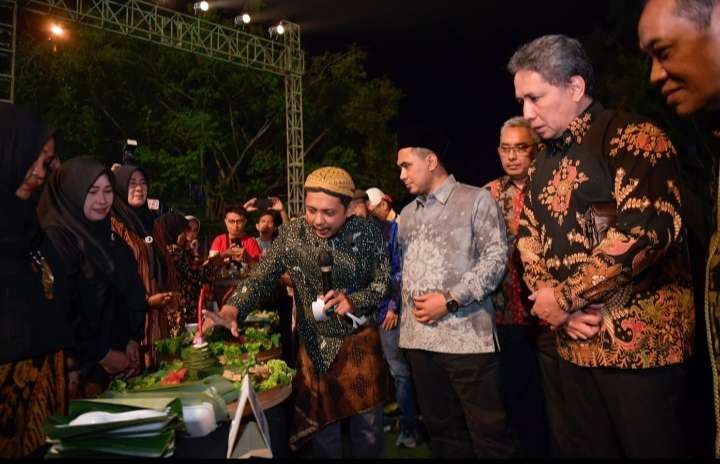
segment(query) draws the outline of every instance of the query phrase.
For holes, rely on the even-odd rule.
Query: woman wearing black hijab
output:
[[[181,312],[170,321],[171,332],[175,333],[181,331],[185,323],[193,323],[197,321],[197,305],[201,286],[210,280],[214,273],[213,264],[210,260],[204,265],[199,267],[194,264],[195,257],[191,248],[187,246],[186,232],[190,220],[175,212],[168,212],[159,217],[155,224],[153,236],[165,255],[166,261],[172,263],[168,267],[168,276],[167,281],[169,286],[181,294],[180,303]]]
[[[138,342],[142,337],[146,306],[143,288],[137,274],[137,264],[130,250],[111,230],[110,209],[130,227],[140,227],[136,219],[122,202],[114,201],[112,174],[100,163],[90,157],[79,157],[66,162],[50,179],[40,201],[38,212],[41,226],[63,260],[70,284],[70,296],[75,339],[74,353],[80,368],[80,397],[94,397],[106,388],[111,376],[136,374],[140,366]]]
[[[177,289],[169,281],[168,273],[173,263],[166,256],[162,248],[155,242],[153,230],[157,217],[147,206],[148,187],[149,183],[145,172],[136,165],[123,165],[115,170],[115,187],[119,201],[127,205],[143,224],[142,233],[133,233],[127,230],[122,221],[113,216],[112,221],[113,230],[131,249],[138,264],[137,271],[144,286],[148,305],[144,337],[141,343],[144,365],[149,368],[154,368],[156,364],[155,341],[173,335],[172,322],[177,319],[180,312],[178,297],[172,292]]]
[[[62,290],[64,283],[58,268],[59,261],[48,241],[44,239],[36,219],[37,191],[59,162],[55,154],[56,132],[31,113],[13,105],[0,103],[0,258],[0,457],[9,458],[33,455],[46,441],[41,426],[50,415],[64,412],[66,403],[65,366],[62,348],[69,346],[72,341]]]
[[[115,187],[119,198],[130,207],[143,224],[146,235],[151,235],[154,223],[157,218],[157,214],[150,210],[147,204],[148,193],[150,185],[148,177],[143,169],[134,165],[122,165],[113,172],[116,180]]]

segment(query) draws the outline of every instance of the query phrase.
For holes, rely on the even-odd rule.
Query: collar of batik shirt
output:
[[[547,149],[551,156],[566,153],[573,144],[582,144],[584,138],[591,126],[592,122],[604,109],[601,103],[594,100],[587,108],[570,123],[568,127],[561,136],[546,143]]]
[[[425,207],[434,200],[436,200],[442,204],[445,205],[457,182],[453,175],[449,175],[447,179],[443,183],[437,190],[427,195],[421,195],[416,198],[416,205]]]

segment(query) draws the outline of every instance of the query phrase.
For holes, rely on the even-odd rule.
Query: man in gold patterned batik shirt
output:
[[[696,163],[703,172],[689,172],[686,176],[690,181],[688,187],[699,190],[701,199],[708,198],[706,202],[697,201],[687,205],[684,218],[696,241],[702,245],[693,257],[698,265],[693,265],[695,276],[704,286],[704,293],[695,299],[702,301],[704,320],[698,322],[698,329],[705,327],[701,335],[707,339],[710,368],[702,365],[704,372],[711,374],[712,385],[703,385],[707,377],[700,375],[700,382],[694,392],[701,397],[697,402],[698,413],[693,415],[693,426],[697,429],[692,435],[699,443],[701,456],[712,457],[712,451],[707,450],[707,435],[715,434],[714,452],[716,459],[720,457],[720,343],[720,234],[717,229],[720,200],[716,201],[717,182],[704,181],[708,173],[717,180],[720,149],[720,0],[651,0],[646,3],[638,25],[640,47],[652,60],[650,82],[661,90],[669,105],[681,116],[692,116],[700,130],[695,139],[705,157],[699,156],[699,160],[707,159],[706,163]],[[711,420],[705,420],[709,404],[714,399],[714,432],[704,429]],[[706,389],[712,389],[711,399],[704,398]],[[709,213],[715,201],[714,214]],[[698,361],[707,362],[704,357]]]
[[[237,323],[273,292],[281,275],[288,271],[294,287],[300,345],[298,356],[298,374],[293,383],[295,416],[290,438],[291,449],[296,450],[311,439],[315,458],[343,458],[340,420],[349,419],[353,458],[382,458],[384,454],[382,406],[387,396],[385,387],[387,379],[377,326],[369,322],[355,328],[347,312],[358,318],[365,316],[371,319],[390,289],[390,269],[387,251],[380,227],[369,218],[347,217],[347,210],[355,189],[351,176],[345,170],[335,167],[323,167],[312,172],[305,181],[305,217],[294,219],[281,227],[271,249],[230,297],[220,316],[206,312],[213,322],[229,328],[237,335]],[[333,289],[324,294],[319,259],[321,252],[328,252],[332,258],[331,272]],[[313,314],[313,301],[322,296],[325,311],[334,310],[326,319],[316,320]]]
[[[566,455],[584,457],[670,457],[685,455],[684,418],[686,398],[686,362],[691,354],[695,319],[690,275],[680,216],[681,197],[677,183],[677,153],[666,135],[652,123],[639,116],[607,110],[592,99],[593,69],[579,41],[560,35],[540,37],[520,48],[512,57],[507,67],[514,76],[515,94],[523,109],[523,115],[547,143],[529,171],[529,184],[519,228],[518,244],[525,270],[524,278],[532,292],[533,313],[557,329],[560,381],[564,399],[563,419],[567,427]]]
[[[502,384],[502,396],[508,415],[509,424],[518,441],[520,457],[549,457],[548,432],[552,431],[553,440],[563,434],[559,423],[551,418],[549,430],[545,412],[545,401],[552,402],[559,393],[559,386],[553,381],[557,376],[549,375],[557,369],[557,351],[554,332],[546,325],[539,326],[537,319],[530,315],[531,302],[527,299],[530,293],[522,278],[522,265],[517,247],[517,235],[527,181],[528,171],[540,144],[540,137],[523,117],[513,117],[504,123],[500,131],[499,156],[505,175],[490,182],[485,186],[499,205],[505,218],[508,246],[508,267],[501,285],[495,291],[492,296],[500,346],[500,372]],[[541,386],[541,378],[546,380]]]

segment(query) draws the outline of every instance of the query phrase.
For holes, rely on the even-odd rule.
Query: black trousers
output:
[[[416,350],[406,350],[416,388],[421,413],[430,436],[430,444],[434,457],[441,458],[509,457],[514,455],[514,447],[507,427],[506,414],[500,397],[498,355],[494,353],[478,354],[447,354]]]
[[[559,371],[562,391],[566,402],[565,413],[568,451],[571,457],[644,458],[677,458],[687,456],[685,430],[683,423],[686,404],[686,366],[678,365],[646,369],[589,368],[575,365],[559,359]]]
[[[563,458],[569,456],[568,446],[565,442],[567,437],[566,427],[564,417],[565,409],[570,407],[564,399],[561,388],[559,365],[559,357],[557,353],[556,334],[546,326],[540,326],[537,341],[538,358],[540,369],[543,394],[545,401],[545,408],[549,429],[550,455],[555,458]]]
[[[519,457],[531,457],[536,458],[549,457],[549,428],[545,408],[536,340],[539,327],[527,325],[498,325],[498,336],[501,348],[500,357],[501,395],[507,412],[510,429],[517,441]]]

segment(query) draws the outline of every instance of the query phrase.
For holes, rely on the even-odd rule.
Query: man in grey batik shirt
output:
[[[439,458],[508,457],[514,452],[507,428],[505,411],[500,396],[494,311],[490,296],[502,280],[506,268],[507,252],[505,221],[494,199],[486,190],[459,183],[445,169],[440,158],[447,142],[432,128],[411,127],[399,133],[397,165],[401,168],[400,177],[410,192],[419,196],[402,210],[399,233],[402,260],[402,311],[406,316],[401,319],[400,346],[405,349],[411,366],[421,412],[429,432],[433,454]]]

